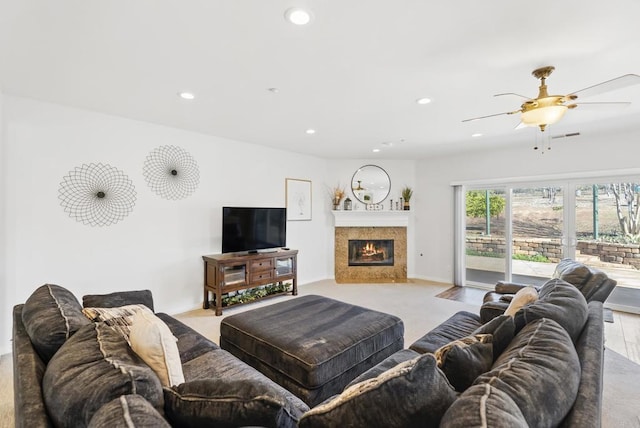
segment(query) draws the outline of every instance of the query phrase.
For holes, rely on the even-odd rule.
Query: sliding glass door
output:
[[[518,187],[511,190],[512,194],[511,201],[512,207],[511,212],[512,234],[511,238],[512,246],[511,256],[512,280],[516,282],[538,284],[542,283],[552,276],[558,261],[564,257],[567,240],[562,238],[567,236],[564,226],[564,187],[552,184],[544,187]]]
[[[640,190],[640,177],[624,181],[614,179],[595,182],[585,181],[576,185],[575,200],[575,220],[577,242],[576,259],[590,266],[603,270],[619,284],[607,301],[610,307],[637,313],[640,309],[640,218],[639,214]]]
[[[462,187],[464,196],[458,200],[459,210],[464,212],[461,238],[456,242],[463,247],[463,251],[458,250],[457,284],[493,287],[497,281],[503,280],[533,284],[541,284],[551,277],[558,262],[563,258],[572,258],[605,272],[619,283],[607,302],[611,307],[640,313],[640,177],[614,178],[594,180],[572,180],[515,185],[469,186]]]
[[[466,278],[467,282],[475,284],[492,283],[504,279],[507,265],[506,261],[508,250],[506,243],[506,221],[505,208],[507,204],[505,190],[498,188],[469,189],[465,194],[465,242]]]

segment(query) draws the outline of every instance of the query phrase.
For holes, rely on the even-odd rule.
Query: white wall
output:
[[[202,306],[203,261],[200,256],[219,252],[221,248],[221,206],[226,205],[255,206],[285,206],[285,177],[312,180],[312,221],[288,221],[287,246],[299,250],[298,277],[301,284],[329,277],[327,238],[332,235],[331,220],[322,183],[326,182],[327,160],[245,143],[21,98],[4,95],[3,123],[5,131],[2,157],[5,186],[0,186],[0,194],[6,222],[0,233],[5,251],[6,273],[0,276],[3,295],[1,313],[10,315],[13,304],[24,302],[33,290],[44,283],[56,283],[69,289],[79,298],[84,294],[148,288],[152,290],[157,311],[176,313]],[[128,175],[136,187],[137,199],[133,212],[122,221],[107,227],[88,227],[67,216],[58,199],[58,190],[63,177],[76,167],[91,163],[103,163],[116,167]],[[148,188],[142,173],[143,164],[150,151],[162,145],[175,145],[188,151],[200,165],[200,184],[198,190],[188,198],[177,201],[164,200]],[[0,334],[0,354],[9,352],[10,323],[4,314]]]
[[[6,177],[7,161],[5,153],[5,145],[4,108],[4,97],[0,91],[0,203],[0,304],[0,354],[7,353],[10,349],[10,345],[7,340],[10,336],[12,321],[12,312],[11,307],[5,303],[12,301],[14,294],[7,286],[6,273],[6,264],[5,237],[6,233],[5,220],[5,214],[7,206],[5,198]]]
[[[416,272],[418,277],[444,282],[453,282],[453,254],[454,208],[452,182],[524,177],[542,177],[560,174],[577,173],[592,174],[599,171],[612,171],[638,168],[637,144],[640,138],[640,133],[632,134],[621,134],[597,138],[586,135],[553,143],[552,151],[542,154],[535,151],[529,146],[520,145],[503,149],[447,156],[423,160],[418,163],[416,188],[419,192],[416,209],[420,214],[420,220],[417,227],[417,253],[424,255],[418,257],[418,268]]]
[[[408,186],[414,188],[414,196],[411,201],[412,209],[408,228],[407,253],[407,273],[409,277],[415,277],[416,262],[415,239],[415,223],[420,217],[420,213],[415,202],[420,199],[418,195],[419,191],[416,181],[416,161],[400,160],[358,159],[349,159],[347,160],[328,160],[328,179],[324,193],[326,210],[331,210],[332,206],[329,194],[329,188],[339,185],[345,188],[348,197],[357,202],[350,188],[353,175],[357,169],[365,165],[377,165],[384,169],[390,177],[391,185],[390,195],[383,203],[384,210],[389,210],[390,199],[398,201],[403,187]],[[328,221],[331,228],[328,244],[329,252],[328,257],[330,277],[334,278],[334,263],[333,250],[334,246],[333,217]],[[360,209],[364,209],[364,205],[360,204]]]

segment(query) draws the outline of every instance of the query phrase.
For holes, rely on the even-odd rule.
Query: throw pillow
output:
[[[47,363],[58,350],[77,330],[90,323],[82,314],[82,306],[71,292],[60,286],[52,284],[45,284],[36,289],[25,302],[22,313],[22,319],[26,330],[35,349],[42,360]]]
[[[538,298],[538,293],[536,289],[532,286],[527,286],[518,291],[514,296],[508,307],[504,313],[506,315],[513,316],[523,307],[528,304],[535,302]]]
[[[117,292],[106,294],[87,295],[83,296],[83,307],[98,307],[105,308],[118,307],[136,304],[141,304],[147,306],[152,311],[154,311],[153,297],[151,290],[135,290],[133,291],[129,291]]]
[[[577,340],[588,318],[588,309],[586,299],[576,287],[560,279],[551,279],[544,284],[539,293],[539,299],[534,303],[524,307],[515,314],[514,319],[517,332],[525,325],[537,319],[545,318],[549,318],[554,320],[564,328],[569,334],[574,342]]]
[[[506,315],[500,315],[476,329],[471,335],[486,334],[492,334],[493,354],[493,358],[494,360],[501,354],[511,341],[515,335],[515,325],[513,317]]]
[[[486,383],[485,384],[475,385],[466,390],[451,406],[444,415],[440,425],[441,428],[478,427],[530,428],[521,411],[508,394]]]
[[[565,330],[556,322],[547,318],[542,318],[526,325],[516,336],[504,352],[498,358],[489,372],[483,374],[476,379],[475,384],[487,384],[506,393],[517,406],[530,427],[558,426],[571,409],[576,398],[581,376],[581,365],[576,351],[571,339]]]
[[[100,408],[93,416],[87,428],[132,428],[139,427],[170,428],[169,424],[162,416],[149,402],[139,395],[123,395],[114,399]]]
[[[350,386],[340,394],[315,407],[303,415],[299,423],[299,428],[349,426],[383,426],[387,428],[417,426],[437,427],[445,411],[456,398],[456,393],[437,366],[435,356],[431,354],[424,354],[402,363],[376,377]]]
[[[245,380],[231,379],[223,377],[189,381],[177,386],[164,389],[165,401],[165,413],[172,425],[184,427],[219,426],[223,427],[252,426],[295,428],[302,411],[297,408],[279,391],[267,382],[253,378]]]
[[[95,322],[103,322],[118,332],[130,343],[129,336],[133,318],[135,314],[141,311],[152,313],[150,309],[147,306],[139,304],[133,304],[120,307],[85,307],[82,311],[87,318]]]
[[[457,391],[462,392],[468,388],[479,375],[490,370],[493,363],[493,354],[492,335],[488,334],[473,336],[468,336],[454,341],[440,348],[434,352],[438,366],[443,372],[451,384]]]
[[[129,341],[134,352],[144,360],[154,371],[158,376],[163,386],[168,387],[181,384],[185,381],[176,339],[167,325],[160,319],[149,311],[142,310],[137,312],[132,318],[132,325],[130,331]]]
[[[95,412],[105,404],[124,394],[137,394],[142,396],[155,408],[161,410],[163,406],[163,396],[162,387],[157,376],[131,349],[119,333],[102,323],[90,323],[79,330],[65,342],[46,367],[42,382],[43,399],[54,426],[62,427],[73,426],[87,426]]]

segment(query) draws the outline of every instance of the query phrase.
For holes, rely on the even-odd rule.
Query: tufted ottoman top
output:
[[[296,394],[310,405],[341,391],[352,379],[403,347],[404,325],[398,317],[317,295],[308,295],[227,317],[221,323],[221,346]],[[322,389],[326,385],[332,386],[321,393],[315,390]]]

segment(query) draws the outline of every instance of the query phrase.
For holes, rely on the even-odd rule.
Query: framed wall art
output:
[[[285,181],[286,206],[287,210],[287,220],[297,221],[302,220],[312,220],[312,184],[310,180],[286,178]]]

